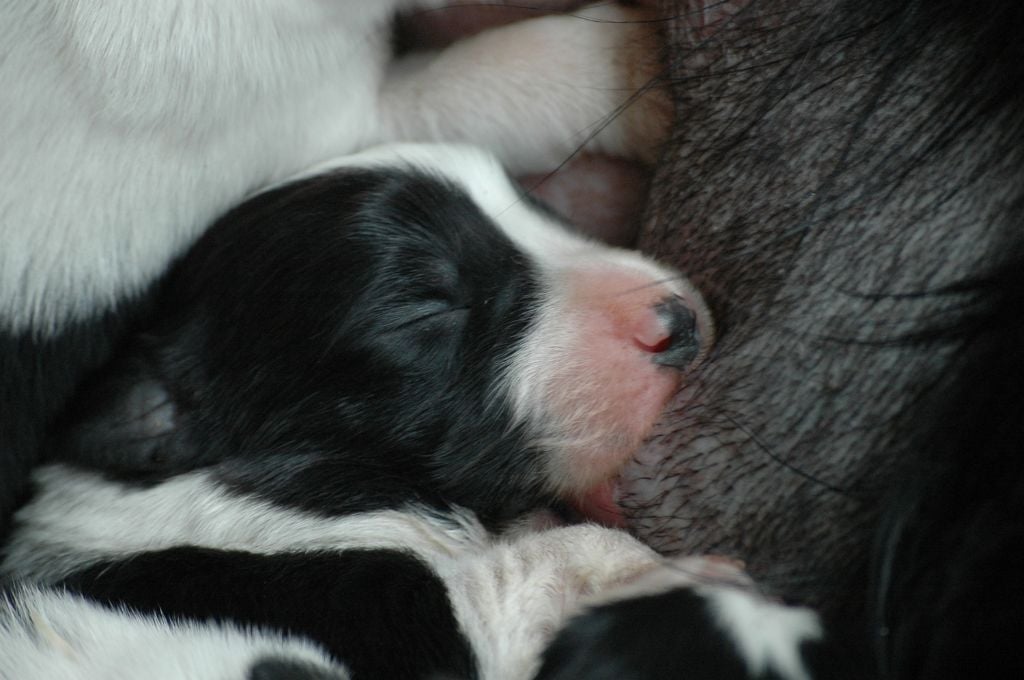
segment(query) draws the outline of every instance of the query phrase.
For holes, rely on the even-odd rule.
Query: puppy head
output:
[[[56,443],[63,456],[129,473],[158,475],[230,460],[226,475],[253,491],[320,508],[339,494],[391,503],[396,497],[431,496],[472,507],[486,517],[504,517],[554,498],[580,496],[603,487],[632,453],[680,382],[680,370],[695,359],[709,339],[709,322],[699,297],[678,275],[634,254],[586,241],[520,196],[490,157],[466,148],[399,146],[358,155],[256,196],[221,219],[174,268],[164,284],[156,318],[117,362],[84,391]]]

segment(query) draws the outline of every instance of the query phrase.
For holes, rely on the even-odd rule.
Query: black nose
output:
[[[674,296],[662,301],[655,306],[654,311],[665,325],[668,335],[666,341],[659,345],[658,350],[651,358],[655,363],[679,369],[686,368],[697,356],[700,350],[701,340],[695,314],[683,302],[681,298]]]

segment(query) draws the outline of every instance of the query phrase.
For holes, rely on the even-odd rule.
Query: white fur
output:
[[[720,625],[734,641],[751,674],[755,677],[771,671],[785,680],[811,680],[811,675],[803,663],[799,646],[806,641],[815,641],[822,638],[823,632],[819,618],[812,610],[786,606],[768,601],[754,593],[738,589],[702,589],[697,590],[709,599],[709,606],[716,616]]]
[[[643,60],[655,51],[645,26],[620,22],[637,17],[620,8],[595,9],[603,21],[548,17],[489,32],[436,55],[418,56],[406,63],[391,63],[387,31],[389,17],[398,8],[442,3],[390,0],[235,0],[220,2],[189,0],[38,0],[0,0],[0,135],[5,149],[0,156],[0,329],[50,334],[71,320],[87,318],[140,291],[219,214],[246,195],[324,159],[388,140],[463,140],[488,146],[517,171],[547,169],[571,153],[587,131],[607,118],[632,94]],[[629,156],[641,145],[629,130],[645,118],[617,118],[590,146]],[[515,77],[497,77],[499,68]]]
[[[365,513],[341,518],[327,518],[276,507],[263,502],[226,493],[204,472],[184,475],[149,489],[133,488],[64,466],[50,465],[39,470],[34,478],[40,493],[17,515],[17,526],[0,574],[30,582],[53,582],[79,568],[106,559],[116,559],[140,551],[190,545],[267,554],[315,549],[340,551],[351,548],[390,548],[410,551],[428,565],[446,584],[455,613],[480,662],[480,678],[498,680],[527,680],[536,670],[540,652],[567,618],[578,612],[585,598],[630,581],[661,566],[661,558],[626,533],[592,525],[557,527],[541,531],[518,531],[501,538],[490,535],[467,513],[438,514],[422,509]]]
[[[270,553],[307,549],[343,550],[361,548],[410,549],[431,565],[458,558],[487,544],[488,534],[471,513],[454,513],[441,517],[433,513],[390,510],[330,518],[289,510],[255,498],[230,494],[205,471],[180,475],[153,487],[139,488],[106,481],[100,475],[59,465],[47,465],[37,470],[33,478],[37,491],[31,502],[15,514],[16,530],[7,547],[0,574],[19,579],[54,583],[74,570],[105,559],[116,559],[138,552],[187,545],[226,550],[243,550]]]
[[[345,680],[348,676],[344,669],[307,641],[226,625],[182,623],[171,624],[157,617],[105,609],[61,592],[22,586],[8,594],[14,606],[0,606],[0,677],[4,680],[140,680],[245,680],[253,663],[267,657],[283,659],[334,672],[337,680]]]
[[[525,680],[532,678],[539,666],[539,655],[568,618],[580,612],[586,598],[597,592],[616,588],[658,567],[663,561],[654,552],[624,532],[593,525],[574,525],[520,535],[509,541],[500,540],[456,565],[456,569],[444,576],[450,596],[466,635],[476,650],[481,678],[499,680]]]

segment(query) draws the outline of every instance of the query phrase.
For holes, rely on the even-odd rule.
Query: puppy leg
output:
[[[714,680],[722,678],[778,678],[788,680],[809,680],[817,675],[819,663],[834,671],[835,659],[822,655],[823,632],[817,616],[809,610],[780,604],[762,596],[747,576],[733,563],[718,557],[688,557],[667,562],[620,587],[597,593],[586,601],[587,608],[563,627],[543,653],[541,667],[534,680],[609,680],[627,677],[637,680],[682,677],[692,680]]]
[[[414,54],[395,62],[386,77],[379,103],[381,141],[430,140],[471,142],[492,149],[514,173],[540,171],[556,167],[580,148],[651,162],[671,120],[668,98],[653,84],[659,72],[657,23],[652,12],[610,5],[592,6],[575,14],[545,16],[489,30],[436,53]]]
[[[535,676],[549,642],[567,636],[559,632],[569,621],[588,616],[591,608],[611,603],[630,602],[653,595],[682,591],[703,605],[714,606],[712,595],[721,592],[749,593],[750,600],[759,601],[750,580],[735,563],[720,557],[690,557],[668,561],[624,532],[584,523],[524,534],[519,526],[485,550],[449,566],[451,572],[441,568],[454,607],[478,657],[482,678],[528,679]],[[665,635],[674,635],[680,645],[696,648],[694,639],[713,633],[717,625],[712,614],[701,609],[692,629],[681,634],[671,628],[675,604],[666,604]],[[690,658],[711,654],[707,650],[696,649]],[[555,653],[561,660],[567,653],[560,647]],[[804,615],[815,623],[812,613]]]
[[[585,523],[524,534],[519,526],[485,550],[441,569],[453,605],[479,660],[481,678],[546,680],[684,677],[688,678],[757,677],[772,673],[787,680],[809,680],[807,652],[823,635],[817,616],[807,609],[782,605],[763,596],[737,563],[719,556],[697,556],[666,560],[626,533]]]

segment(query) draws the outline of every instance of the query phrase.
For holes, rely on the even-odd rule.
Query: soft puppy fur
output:
[[[6,522],[22,491],[43,432],[82,377],[105,360],[152,283],[216,217],[250,194],[327,159],[388,140],[464,140],[486,145],[517,172],[552,168],[581,144],[621,156],[649,156],[668,118],[662,104],[647,96],[629,106],[625,116],[613,115],[656,70],[656,44],[650,26],[634,21],[645,15],[612,5],[591,9],[593,22],[552,15],[485,33],[440,52],[393,59],[389,28],[394,12],[436,9],[441,2],[274,0],[216,3],[175,0],[88,3],[60,0],[29,3],[0,1],[0,87],[6,94],[0,114],[0,208],[5,246],[0,250],[0,369],[4,415],[0,426],[0,522]],[[572,73],[571,82],[552,83],[543,74]],[[503,69],[514,58],[520,78],[504,78]]]
[[[679,383],[680,371],[700,355],[708,331],[699,296],[679,274],[632,252],[607,247],[572,234],[556,219],[523,199],[494,159],[470,148],[398,145],[344,158],[325,174],[289,183],[253,198],[221,219],[171,271],[157,299],[154,321],[133,334],[125,351],[82,390],[53,443],[53,457],[148,479],[230,459],[233,484],[271,495],[280,503],[333,514],[438,498],[471,508],[488,522],[509,520],[531,509],[598,490],[631,455]]]
[[[617,114],[655,70],[656,42],[643,13],[610,5],[587,11],[597,22],[551,16],[488,32],[437,53],[392,57],[389,26],[394,12],[436,8],[440,3],[260,0],[228,3],[158,2],[101,3],[0,1],[0,87],[6,94],[0,113],[0,211],[4,240],[0,263],[0,533],[5,533],[11,510],[26,499],[28,469],[38,460],[44,436],[84,377],[105,363],[130,329],[151,311],[153,284],[215,218],[246,198],[319,162],[382,142],[397,140],[463,140],[485,145],[516,172],[550,169],[581,145],[622,156],[650,158],[667,121],[664,103],[645,96]],[[170,345],[196,363],[153,354],[141,337],[117,370],[128,379],[128,392],[109,391],[98,412],[105,428],[79,436],[80,464],[104,467],[108,473],[155,481],[220,459],[250,461],[237,467],[230,491],[284,489],[275,504],[314,506],[316,484],[288,487],[287,476],[325,471],[295,463],[275,471],[268,457],[288,449],[296,461],[319,456],[338,434],[318,426],[336,421],[316,409],[317,392],[272,394],[273,383],[220,346],[205,349],[226,362],[209,376],[182,344]],[[174,666],[174,657],[195,652],[195,627],[111,613],[56,593],[18,585],[6,592],[0,620],[5,675],[55,677],[137,675],[139,667],[194,673],[243,673],[250,677],[337,677],[341,670],[303,648],[282,661],[270,658],[280,637],[200,627],[206,649],[191,666]],[[538,360],[512,368],[491,354],[484,373],[464,383],[475,389],[451,398],[488,404],[494,385],[510,385],[509,373],[538,375],[530,383],[544,394],[522,393],[483,413],[486,422],[438,423],[426,416],[411,431],[388,432],[386,415],[363,409],[367,432],[401,453],[455,431],[463,444],[491,423],[519,420],[507,436],[521,445],[525,428],[538,440],[522,451],[559,449],[521,475],[502,463],[492,483],[480,472],[466,498],[496,517],[507,512],[486,491],[510,479],[531,498],[572,497],[609,475],[644,425],[619,404],[614,431],[625,435],[606,459],[595,459],[587,479],[569,473],[586,444],[567,424],[588,422],[569,409],[569,396],[543,418],[530,411],[565,389],[600,354],[555,366],[555,357],[526,353]],[[375,317],[373,378],[359,387],[365,391],[396,388],[390,368],[408,370],[421,384],[452,369],[443,356],[456,348],[426,349],[428,335],[445,340],[457,310],[399,328],[410,316],[453,307],[444,262],[439,269],[419,276],[420,294],[388,318]],[[300,345],[346,335],[324,318],[314,339],[298,333],[311,327],[271,328],[263,359],[288,363],[284,336]],[[665,325],[677,312],[642,306],[647,325],[629,339],[654,344],[637,352],[664,355]],[[397,495],[430,496],[426,489],[388,480],[369,507],[392,505]],[[438,479],[467,476],[451,459],[436,467],[407,455],[405,463]],[[662,377],[638,411],[645,418],[673,381],[672,370],[643,362]],[[509,325],[484,336],[498,345],[521,340],[513,315]],[[238,400],[256,409],[237,422],[214,398]],[[202,329],[185,324],[168,332],[184,345],[202,340]],[[328,384],[315,356],[293,376]],[[424,572],[401,551],[388,573]],[[96,529],[117,526],[82,507],[81,520]],[[386,346],[388,337],[419,341],[417,354]],[[154,510],[146,504],[116,518],[118,523],[143,518]],[[286,284],[277,292],[278,314],[295,302]],[[222,536],[216,554],[232,546],[259,547]],[[110,633],[113,648],[92,637],[94,626]],[[299,415],[302,427],[273,428],[292,422],[278,406]],[[509,58],[516,60],[519,78],[503,77]],[[301,584],[310,567],[304,559],[293,579]],[[128,435],[146,434],[149,443],[129,446]],[[216,266],[196,279],[217,284]],[[159,524],[138,523],[136,538]],[[188,388],[200,385],[213,391],[204,398]],[[573,74],[553,85],[548,73]],[[521,267],[514,256],[501,273]],[[17,539],[8,545],[8,556],[18,554]],[[260,615],[244,622],[274,624]],[[551,297],[550,316],[563,308]],[[550,368],[555,384],[542,384]]]
[[[690,591],[695,601],[672,610],[729,635],[723,653],[740,672],[806,677],[798,650],[821,635],[813,614],[773,606],[743,585],[714,584],[714,594],[694,587],[716,571],[705,562],[669,566],[623,533],[588,525],[497,535],[492,530],[527,509],[571,502],[598,516],[611,481],[711,333],[699,297],[680,277],[632,254],[605,249],[570,236],[520,199],[491,159],[463,150],[391,149],[331,164],[331,176],[293,181],[246,202],[189,252],[153,298],[154,283],[216,217],[253,194],[327,159],[394,140],[463,140],[485,145],[515,172],[549,169],[580,147],[649,159],[667,121],[662,101],[633,94],[653,74],[655,44],[644,14],[610,5],[588,10],[588,21],[552,16],[493,31],[438,53],[392,59],[388,28],[392,13],[433,3],[253,0],[245,3],[22,3],[0,0],[0,86],[10,95],[0,115],[0,204],[6,247],[0,252],[1,520],[22,498],[26,475],[50,429],[49,452],[68,464],[43,467],[6,550],[0,674],[18,677],[119,677],[158,670],[170,677],[422,677],[432,674],[490,678],[532,677],[550,635],[598,593],[649,572],[664,572],[656,591]],[[796,620],[779,641],[750,647],[750,620]],[[720,615],[720,589],[747,599],[753,619]],[[56,420],[80,382],[116,352],[121,358],[98,373],[71,410]],[[155,308],[157,320],[121,344]],[[330,658],[282,631],[326,646]],[[519,78],[503,77],[512,58]]]
[[[47,465],[36,474],[36,497],[20,511],[0,572],[10,580],[60,586],[98,602],[171,617],[177,622],[160,634],[175,641],[196,634],[189,622],[220,621],[209,635],[234,639],[233,625],[259,626],[309,637],[346,666],[308,673],[349,672],[355,677],[533,678],[543,649],[571,616],[604,617],[595,607],[642,596],[660,598],[671,613],[654,622],[663,631],[690,630],[665,654],[677,666],[725,665],[743,678],[770,671],[792,679],[809,677],[802,654],[823,636],[814,614],[765,601],[735,567],[708,558],[669,563],[623,532],[588,524],[563,527],[531,512],[598,497],[678,384],[679,371],[702,352],[698,297],[678,275],[637,255],[584,240],[520,197],[493,158],[467,148],[398,145],[352,156],[251,199],[215,224],[162,282],[156,316],[132,337],[123,355],[86,385],[61,428],[57,446],[75,465]],[[56,668],[60,649],[22,612],[51,606],[46,591],[14,590],[7,636],[27,652],[8,661],[11,670]],[[264,638],[223,651],[249,674],[268,672]],[[57,637],[86,657],[81,676],[86,678],[97,651],[69,623]],[[309,659],[284,649],[269,658],[289,670]],[[75,600],[74,621],[107,615]],[[721,641],[710,648],[699,643],[709,633]],[[564,645],[547,656],[547,675]]]

